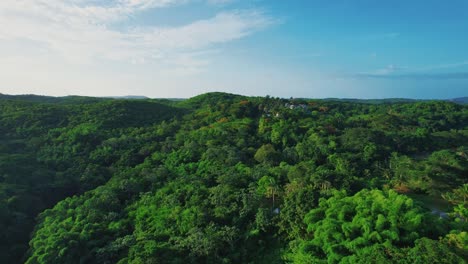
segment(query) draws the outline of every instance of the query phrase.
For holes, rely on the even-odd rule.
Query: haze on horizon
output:
[[[395,1],[385,2],[368,0],[338,1],[194,0],[2,0],[0,4],[0,93],[15,94],[110,96],[141,95],[156,98],[185,98],[207,92],[218,91],[247,95],[318,98],[334,97],[343,98],[396,98],[443,99],[467,96],[468,84],[468,2],[461,0],[447,2],[431,0]]]

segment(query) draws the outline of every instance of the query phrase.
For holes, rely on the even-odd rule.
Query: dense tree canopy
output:
[[[468,158],[468,106],[436,101],[421,102],[377,101],[372,102],[248,97],[220,93],[211,93],[184,100],[126,100],[74,97],[0,96],[0,263],[308,263],[429,263],[463,263],[468,256],[467,192]]]
[[[406,248],[414,246],[415,241],[423,237],[436,239],[445,233],[444,226],[440,219],[436,218],[419,206],[414,204],[413,200],[403,195],[399,195],[395,191],[363,190],[352,196],[346,196],[346,192],[335,192],[333,196],[327,199],[320,199],[319,206],[308,213],[305,218],[308,234],[305,239],[297,241],[298,245],[291,258],[294,262],[301,263],[325,262],[330,263],[353,263],[357,260],[364,261],[363,256],[379,248],[379,257],[384,262],[388,262],[397,258],[408,259],[413,258],[411,250],[408,256],[396,257],[391,253],[381,254],[382,249]],[[461,259],[452,253],[454,259]],[[426,243],[440,243],[436,241]]]

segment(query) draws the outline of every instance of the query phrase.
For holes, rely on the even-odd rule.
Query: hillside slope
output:
[[[372,104],[320,100],[249,97],[220,93],[210,93],[182,101],[159,100],[83,99],[44,100],[17,98],[0,98],[0,238],[0,263],[299,263],[322,262],[365,263],[374,258],[378,263],[423,262],[430,258],[433,263],[460,262],[466,257],[466,195],[468,167],[468,106],[443,101]],[[428,199],[444,197],[449,207],[448,218],[437,218],[428,207],[404,194],[417,194]]]

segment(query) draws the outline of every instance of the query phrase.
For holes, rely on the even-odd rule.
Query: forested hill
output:
[[[372,103],[325,100],[250,97],[221,93],[209,93],[186,100],[124,99],[77,97],[0,96],[0,263],[318,263],[464,263],[468,256],[468,196],[468,106],[450,102],[430,101]]]
[[[459,97],[461,98],[456,98],[449,100],[456,103],[464,104],[468,104],[468,97]]]

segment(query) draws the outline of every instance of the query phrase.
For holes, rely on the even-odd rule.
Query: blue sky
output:
[[[396,97],[419,98],[448,98],[468,96],[468,2],[463,0],[440,1],[426,0],[403,1],[339,0],[332,1],[312,0],[306,1],[264,0],[1,0],[0,5],[0,93],[19,94],[29,93],[62,96],[71,94],[95,96],[122,95],[145,95],[151,97],[188,97],[211,91],[222,91],[247,95],[320,98],[329,97],[352,98],[381,98]]]

